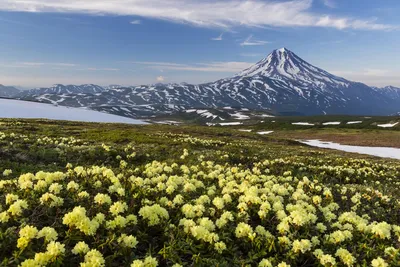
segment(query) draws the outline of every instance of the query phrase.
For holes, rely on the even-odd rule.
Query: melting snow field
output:
[[[165,120],[167,121],[154,121],[154,123],[159,124],[173,125],[177,125],[181,124],[181,122],[169,120]]]
[[[389,124],[391,123],[387,124],[381,124],[377,125],[378,127],[387,128],[391,128],[399,124],[399,122],[395,122],[397,123]]]
[[[94,122],[113,123],[143,124],[147,124],[142,121],[120,116],[89,110],[78,108],[72,108],[60,106],[56,106],[49,104],[40,103],[7,99],[0,99],[0,118],[14,118],[37,119],[67,120],[72,121]]]
[[[275,131],[264,131],[262,132],[257,132],[257,134],[262,135],[267,135],[272,133]]]
[[[292,125],[298,125],[309,126],[313,126],[316,125],[311,123],[305,122],[295,122],[297,123],[292,123]]]
[[[233,117],[235,117],[235,119],[241,120],[245,120],[250,119],[250,117],[239,112],[233,114],[229,114]]]
[[[228,126],[239,125],[243,124],[240,122],[228,122],[224,123],[219,123],[219,125],[224,126]]]
[[[252,132],[252,130],[250,129],[239,129],[239,131],[244,132]]]
[[[318,140],[314,140],[300,141],[299,142],[315,147],[325,148],[338,150],[348,152],[370,155],[385,158],[400,159],[400,148],[380,147],[355,146],[347,145],[342,145],[337,143],[329,142],[325,142]]]
[[[360,124],[364,121],[351,121],[347,122],[348,125],[355,124]]]
[[[323,125],[339,125],[342,123],[340,122],[325,122],[327,123],[323,123]]]

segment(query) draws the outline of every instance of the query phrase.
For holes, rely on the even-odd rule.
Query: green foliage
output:
[[[390,266],[400,265],[400,219],[400,165],[398,161],[357,158],[350,158],[346,155],[312,149],[291,141],[271,139],[257,136],[243,136],[235,131],[198,127],[102,125],[102,130],[95,124],[64,123],[60,132],[58,123],[44,121],[8,121],[0,127],[0,266],[38,266],[39,262],[49,266],[119,266],[220,266],[284,266],[284,262],[293,266],[381,266],[382,261]]]

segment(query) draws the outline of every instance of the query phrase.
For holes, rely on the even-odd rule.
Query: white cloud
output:
[[[269,43],[271,43],[267,41],[251,40],[253,39],[253,35],[250,35],[247,39],[240,44],[242,46],[259,46],[264,45]]]
[[[69,12],[95,14],[109,14],[125,16],[138,16],[192,24],[197,26],[208,27],[230,28],[236,26],[260,27],[273,26],[289,27],[298,26],[306,26],[329,27],[340,29],[390,30],[398,29],[398,26],[378,23],[374,20],[370,20],[333,16],[311,12],[313,0],[298,0],[284,1],[262,0],[227,0],[221,1],[191,0],[95,0],[26,0],[0,0],[0,10],[7,11],[50,12]]]
[[[203,63],[191,64],[193,65],[185,64],[170,63],[156,62],[133,62],[137,64],[146,65],[150,68],[154,69],[173,70],[187,71],[202,72],[217,72],[234,73],[239,72],[249,67],[255,63],[243,62],[219,62]]]
[[[157,82],[164,82],[165,81],[165,77],[161,76],[159,76],[156,78]]]
[[[137,25],[141,24],[143,22],[140,20],[134,20],[130,22],[130,24]]]
[[[77,64],[65,63],[52,63],[34,62],[17,62],[16,65],[29,66],[35,67],[36,66],[50,66],[67,67],[72,67],[77,66]]]
[[[334,0],[322,0],[325,6],[329,7],[330,8],[336,8],[336,2],[335,4]]]
[[[119,69],[115,68],[101,68],[90,67],[86,68],[83,68],[78,70],[89,71],[119,71]]]
[[[223,33],[221,33],[218,37],[212,38],[211,39],[211,40],[216,41],[222,41],[223,39]]]

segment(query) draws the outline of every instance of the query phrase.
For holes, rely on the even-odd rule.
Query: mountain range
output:
[[[95,110],[131,117],[153,116],[159,114],[169,114],[189,109],[197,109],[231,107],[265,111],[279,115],[308,115],[331,114],[364,115],[388,115],[395,114],[400,111],[400,88],[390,86],[382,88],[372,87],[362,83],[350,81],[332,74],[307,62],[288,49],[282,48],[273,51],[268,56],[247,69],[229,78],[222,79],[214,82],[195,85],[183,83],[179,84],[162,84],[122,87],[116,85],[105,87],[92,84],[78,86],[74,85],[55,85],[49,88],[41,88],[24,91],[19,91],[7,96],[19,99],[43,102],[66,106],[89,108]]]
[[[18,95],[20,92],[20,90],[15,87],[11,86],[5,86],[1,84],[0,85],[0,97],[5,97],[9,98]]]

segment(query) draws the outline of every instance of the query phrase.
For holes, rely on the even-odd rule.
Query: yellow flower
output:
[[[114,216],[116,216],[121,213],[125,212],[128,208],[127,204],[125,202],[119,201],[120,202],[116,202],[112,205],[111,206],[109,210]]]
[[[22,215],[23,210],[28,208],[28,204],[26,200],[17,200],[11,205],[10,206],[8,210],[9,213],[14,216],[18,216]]]
[[[84,258],[84,263],[81,263],[81,267],[101,267],[105,266],[105,261],[102,254],[97,250],[93,249],[86,253],[86,254]]]
[[[217,198],[214,198],[212,202],[216,208],[221,210],[224,209],[224,199],[219,197],[215,197]]]
[[[62,189],[62,185],[58,183],[53,183],[49,186],[49,190],[51,193],[58,194],[60,193]]]
[[[136,238],[134,236],[130,235],[123,234],[118,238],[118,242],[124,246],[130,248],[135,248],[137,246],[138,242]]]
[[[90,196],[88,192],[84,191],[83,191],[79,193],[78,192],[78,197],[83,198],[88,198]]]
[[[54,228],[50,227],[43,227],[39,232],[38,231],[37,238],[41,238],[43,237],[45,238],[45,242],[49,243],[48,242],[57,240],[58,236],[58,234]]]
[[[306,253],[304,252],[310,251],[312,246],[310,240],[304,239],[300,240],[294,240],[292,244],[293,248],[292,247],[293,252],[297,253],[301,252],[302,253]]]
[[[238,238],[242,238],[247,237],[251,239],[251,240],[254,239],[255,235],[251,226],[245,223],[239,223],[236,228],[235,233],[236,237]]]
[[[388,263],[384,262],[386,261],[384,260],[380,257],[377,258],[373,260],[372,259],[371,266],[374,267],[385,267],[389,266]]]
[[[35,238],[38,232],[37,228],[33,226],[28,225],[19,230],[19,237],[20,235],[19,239],[17,241],[17,247],[23,249],[28,246],[29,242],[34,238]]]
[[[144,219],[148,220],[148,224],[149,226],[153,226],[161,223],[161,220],[168,220],[169,218],[169,214],[167,210],[159,205],[160,204],[154,204],[156,205],[142,207],[139,211],[139,215],[143,217]]]
[[[12,175],[12,170],[10,169],[5,169],[3,172],[3,176],[7,176],[6,177],[10,175],[11,173]]]
[[[19,199],[18,195],[11,194],[7,194],[6,197],[6,204],[8,204],[8,205],[13,203],[15,201]]]
[[[90,250],[88,245],[83,241],[81,241],[77,243],[74,247],[71,252],[76,255],[79,254],[85,254]]]
[[[39,266],[45,266],[51,261],[52,257],[48,252],[42,253],[44,252],[40,252],[35,254],[34,260],[38,267]]]
[[[65,253],[65,245],[58,242],[51,241],[47,246],[47,252],[45,252],[53,258],[55,258]]]
[[[335,255],[340,258],[341,261],[347,266],[353,266],[354,262],[355,264],[355,260],[356,260],[348,250],[341,248],[339,249],[338,249]]]
[[[258,265],[258,267],[273,267],[272,263],[268,260],[267,259],[263,259]]]
[[[67,185],[67,190],[71,191],[75,191],[79,189],[79,184],[74,181],[70,181]]]
[[[377,223],[373,225],[372,224],[371,231],[376,237],[383,239],[390,239],[391,235],[391,225],[385,222],[380,222],[382,223]]]
[[[226,250],[226,244],[223,242],[221,241],[214,244],[214,246],[215,250],[220,254],[222,254],[223,251]]]
[[[111,204],[112,202],[111,198],[108,196],[110,195],[98,193],[94,198],[95,203],[99,204],[100,205],[107,204]]]
[[[3,211],[5,212],[1,212],[0,215],[0,222],[3,223],[4,223],[8,222],[10,218],[7,212],[8,211]]]
[[[20,266],[21,267],[38,267],[43,265],[39,265],[34,259],[28,259],[24,261],[23,261]]]

